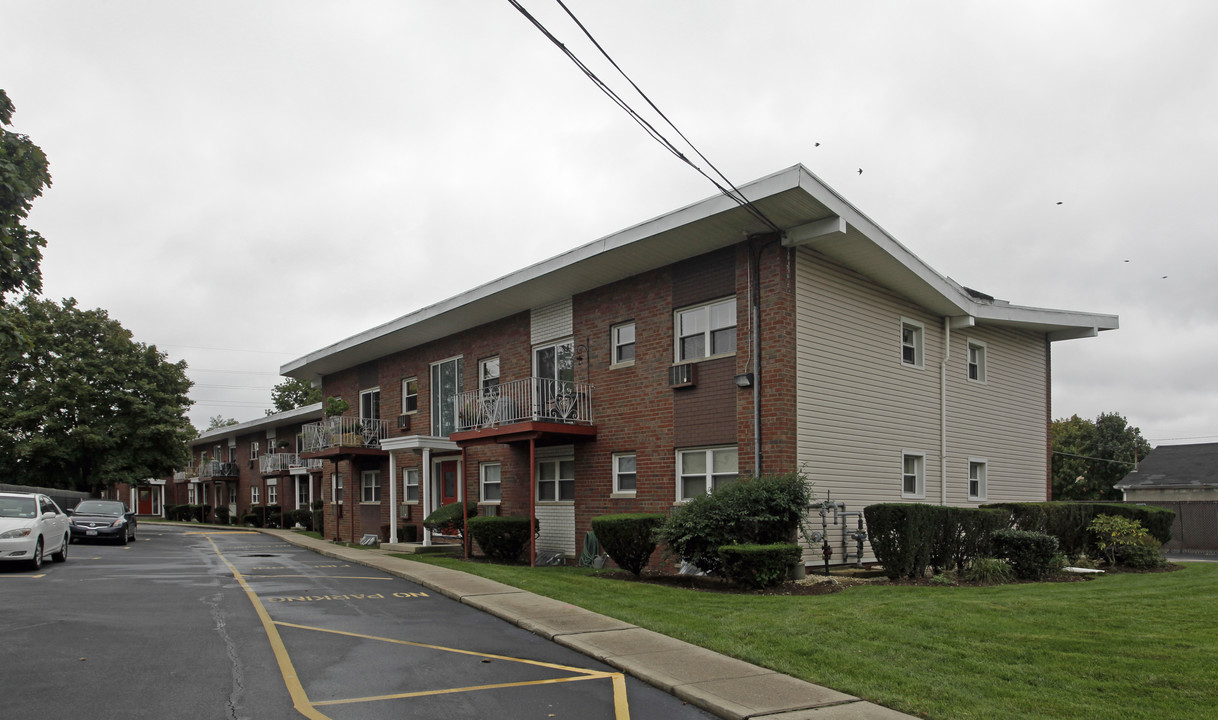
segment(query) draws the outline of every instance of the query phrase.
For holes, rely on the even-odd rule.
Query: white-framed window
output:
[[[253,441],[250,445],[250,459],[257,459],[259,455],[259,441]]]
[[[197,485],[191,484],[188,488],[188,504],[198,504],[198,498]]]
[[[260,504],[260,488],[257,486],[252,486],[250,489],[251,504],[256,505]]]
[[[304,433],[297,433],[295,438],[296,444],[296,454],[298,455],[304,451]]]
[[[734,446],[727,447],[695,448],[677,451],[677,500],[686,501],[715,491],[735,482],[738,476],[738,449]]]
[[[499,503],[501,499],[501,463],[481,463],[480,468],[480,501],[484,503]]]
[[[331,500],[332,504],[343,504],[343,477],[341,473],[331,473]]]
[[[985,500],[987,496],[987,469],[988,463],[986,459],[978,458],[970,458],[968,462],[968,470],[969,474],[968,487],[968,498],[971,500]]]
[[[903,365],[918,368],[922,368],[924,364],[923,346],[924,326],[919,322],[901,318],[901,361]]]
[[[905,451],[903,455],[902,481],[901,494],[903,498],[921,498],[925,496],[925,453],[911,452]]]
[[[453,400],[456,395],[461,392],[463,362],[461,356],[433,363],[430,372],[430,394],[432,433],[435,436],[446,437],[455,431],[457,418]]]
[[[379,503],[381,491],[380,474],[379,470],[365,470],[361,472],[361,503]]]
[[[970,340],[967,345],[967,376],[968,380],[981,383],[986,383],[986,345],[982,342]]]
[[[379,399],[380,391],[379,387],[360,391],[359,400],[360,401],[359,416],[360,420],[379,420],[380,416]]]
[[[418,380],[416,376],[402,379],[401,384],[402,410],[402,415],[416,413],[418,408]]]
[[[675,311],[675,352],[676,362],[686,362],[711,357],[734,354],[736,350],[736,299],[734,297]]]
[[[575,477],[574,472],[575,464],[573,458],[539,460],[536,467],[537,489],[537,498],[538,502],[570,501],[574,500]]]
[[[479,389],[484,391],[497,387],[500,382],[500,361],[498,356],[486,358],[478,361]]]
[[[228,463],[237,463],[237,449],[235,445],[228,446]]]
[[[612,364],[616,365],[633,363],[635,356],[635,322],[628,322],[611,327]]]
[[[415,468],[408,468],[403,470],[404,494],[404,501],[408,503],[419,503],[419,469]]]
[[[310,509],[309,493],[311,480],[309,475],[304,477],[303,481],[297,482],[296,488],[297,492],[296,505],[297,509]]]
[[[637,457],[635,452],[617,453],[612,456],[613,493],[635,495],[637,488]]]
[[[275,479],[268,479],[267,484],[267,503],[270,505],[274,505],[278,504],[278,500],[277,483]]]

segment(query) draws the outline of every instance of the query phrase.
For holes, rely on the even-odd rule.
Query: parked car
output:
[[[33,493],[1,492],[0,497],[0,561],[18,561],[27,564],[30,569],[36,570],[41,567],[45,554],[50,553],[53,561],[62,562],[66,560],[70,536],[69,518],[49,496]]]
[[[134,512],[129,511],[121,501],[105,500],[84,500],[67,512],[71,517],[71,541],[78,541],[84,539],[110,539],[124,545],[136,538],[137,520]]]

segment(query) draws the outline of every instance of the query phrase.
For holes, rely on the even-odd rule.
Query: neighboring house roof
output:
[[[328,346],[281,366],[282,375],[310,380],[523,311],[541,307],[606,284],[738,243],[748,235],[771,230],[729,198],[719,194],[605,237]],[[973,324],[1007,325],[1047,333],[1050,340],[1087,337],[1119,326],[1117,316],[1016,306],[969,289],[936,272],[803,166],[798,165],[741,186],[739,191],[784,231],[784,246],[806,245],[939,315],[961,318],[963,328]]]
[[[1129,473],[1113,487],[1120,490],[1171,488],[1218,488],[1218,443],[1183,445],[1159,445],[1141,462],[1136,470]]]
[[[223,439],[234,438],[240,435],[304,421],[322,418],[323,403],[319,402],[291,410],[272,414],[258,419],[221,427],[201,433],[198,437],[191,441],[191,446]]]

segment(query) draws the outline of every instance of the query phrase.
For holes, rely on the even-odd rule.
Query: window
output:
[[[198,489],[196,485],[192,484],[188,487],[188,504],[198,504]]]
[[[310,509],[309,493],[311,481],[306,475],[303,482],[298,480],[296,487],[297,492],[296,505],[296,509]]]
[[[901,325],[901,360],[904,365],[919,368],[923,367],[923,325],[902,318]]]
[[[332,473],[331,478],[331,484],[332,488],[331,499],[332,503],[341,504],[343,503],[343,478],[341,473]]]
[[[986,346],[982,343],[974,341],[969,341],[968,346],[968,380],[982,383],[986,383]]]
[[[684,501],[713,492],[732,483],[737,479],[738,469],[738,452],[736,447],[721,447],[683,450],[677,452],[678,486],[678,500]]]
[[[913,498],[920,498],[924,496],[924,453],[903,453],[902,497]]]
[[[968,496],[970,500],[982,500],[986,499],[987,489],[987,461],[983,459],[969,459],[969,468]]]
[[[574,501],[574,459],[567,459],[540,460],[537,464],[537,501]]]
[[[482,463],[480,467],[480,502],[499,503],[501,499],[501,467],[499,463]]]
[[[404,502],[417,503],[419,500],[419,470],[415,468],[409,468],[404,470]]]
[[[431,401],[432,435],[446,437],[455,431],[457,418],[453,400],[461,390],[462,359],[458,357],[436,363],[431,366],[431,384],[430,389]]]
[[[379,399],[379,388],[365,390],[360,392],[360,420],[379,420],[380,416]]]
[[[228,463],[237,463],[236,453],[237,455],[237,450],[235,445],[228,447]]]
[[[622,453],[613,455],[613,493],[635,494],[637,487],[637,459],[635,453]]]
[[[260,488],[256,486],[250,487],[251,493],[251,504],[256,505],[260,503]]]
[[[479,389],[483,391],[495,388],[499,385],[500,372],[499,367],[499,358],[496,356],[479,361]]]
[[[676,361],[681,362],[734,353],[736,349],[736,302],[735,297],[696,307],[678,311],[676,315]]]
[[[402,400],[402,414],[411,414],[417,412],[418,406],[418,382],[417,377],[404,378],[401,382],[402,388],[401,392]]]
[[[250,449],[250,459],[257,459],[259,455],[259,442],[255,441],[251,442]]]
[[[278,500],[277,483],[275,479],[269,479],[267,482],[267,503],[273,505],[278,504]]]
[[[361,503],[379,503],[381,486],[380,481],[380,474],[378,470],[366,470],[361,472]]]
[[[635,324],[631,322],[616,326],[611,329],[612,357],[612,364],[621,364],[632,363],[635,358]]]

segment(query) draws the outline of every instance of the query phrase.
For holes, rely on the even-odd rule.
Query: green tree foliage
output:
[[[1053,500],[1089,501],[1120,500],[1122,495],[1112,487],[1132,469],[1135,462],[1144,459],[1152,449],[1149,443],[1142,437],[1138,428],[1130,426],[1124,417],[1116,413],[1103,413],[1094,421],[1075,416],[1053,421],[1051,428],[1052,442]]]
[[[166,475],[187,461],[186,445],[194,431],[184,413],[191,403],[187,396],[191,383],[185,375],[185,362],[171,363],[154,347],[133,341],[131,334],[103,310],[81,310],[72,298],[60,304],[27,295],[20,303],[0,308],[0,314],[32,342],[28,349],[0,358],[0,467],[5,468],[5,479],[10,482],[89,491],[120,482],[134,482]]]
[[[323,401],[320,387],[314,387],[310,382],[293,378],[289,378],[274,386],[271,396],[274,408],[266,411],[267,416],[277,412],[284,412]]]
[[[226,418],[222,415],[216,415],[208,419],[208,426],[204,432],[208,432],[220,428],[239,424],[238,420],[231,418]]]

